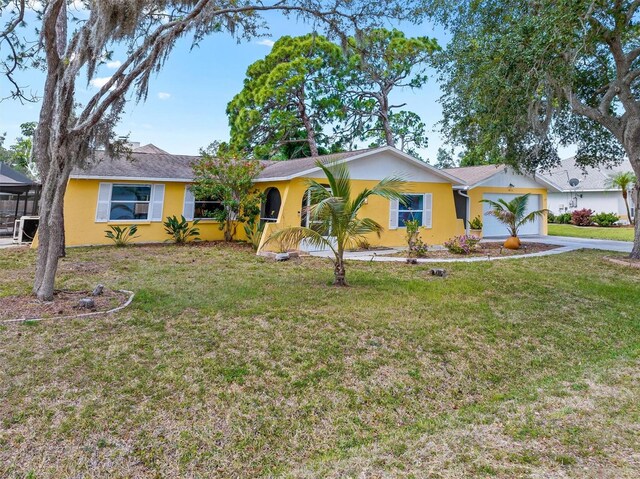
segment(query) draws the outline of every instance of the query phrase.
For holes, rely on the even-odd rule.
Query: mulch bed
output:
[[[33,296],[9,296],[0,298],[0,320],[51,318],[75,316],[93,312],[105,312],[124,304],[130,296],[123,292],[104,289],[102,295],[92,297],[90,291],[56,291],[52,302],[44,302],[37,299]],[[95,308],[87,309],[78,306],[79,300],[90,297],[94,300]]]
[[[447,259],[452,258],[477,257],[488,257],[515,256],[547,251],[558,248],[561,246],[542,243],[524,242],[519,250],[510,250],[503,247],[503,242],[485,242],[478,245],[475,251],[467,255],[452,253],[445,249],[428,251],[426,255],[420,258],[428,259],[435,258]],[[403,251],[383,256],[407,257],[409,252]]]

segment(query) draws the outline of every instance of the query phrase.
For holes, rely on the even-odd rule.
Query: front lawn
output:
[[[257,257],[242,247],[208,246],[149,246],[143,247],[70,249],[61,264],[59,286],[66,289],[90,289],[97,283],[138,293],[131,307],[113,316],[0,325],[0,477],[225,477],[440,477],[639,477],[640,415],[640,278],[638,270],[604,261],[602,252],[584,251],[539,258],[445,265],[447,278],[429,276],[430,266],[349,261],[347,273],[351,288],[332,288],[333,272],[327,259],[309,258],[280,263]],[[28,293],[35,255],[27,250],[0,250],[0,296]]]
[[[609,240],[630,241],[634,241],[634,231],[633,227],[581,227],[565,224],[548,224],[548,235],[574,237]]]

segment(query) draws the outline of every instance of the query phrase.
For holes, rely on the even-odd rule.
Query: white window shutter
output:
[[[187,221],[191,221],[194,219],[195,201],[195,197],[189,185],[186,185],[185,188],[184,204],[183,211],[183,215]]]
[[[151,205],[149,217],[148,219],[151,221],[163,221],[163,208],[164,200],[165,184],[155,184],[153,186],[151,200]]]
[[[398,229],[398,221],[399,199],[390,199],[390,204],[389,228],[390,229]]]
[[[98,198],[96,212],[96,222],[106,222],[109,220],[110,212],[110,204],[112,188],[112,183],[100,183],[99,185]]]
[[[423,212],[422,225],[427,228],[432,228],[432,195],[433,194],[429,193],[424,194],[423,208]]]

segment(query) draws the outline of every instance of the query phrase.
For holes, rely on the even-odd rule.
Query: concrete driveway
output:
[[[632,249],[633,243],[624,241],[606,240],[556,236],[528,236],[521,238],[525,241],[532,241],[571,247],[576,248],[582,248],[604,250],[608,251],[625,252],[630,253]]]

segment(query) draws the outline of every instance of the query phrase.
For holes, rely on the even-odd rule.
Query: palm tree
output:
[[[635,224],[635,222],[631,216],[628,200],[628,191],[632,189],[636,184],[636,176],[631,172],[619,172],[610,176],[606,186],[609,188],[617,188],[621,189],[622,195],[625,203],[628,219],[631,224]]]
[[[512,238],[516,238],[517,242],[509,239],[505,242],[505,247],[513,249],[518,249],[520,245],[518,237],[518,231],[520,227],[527,223],[532,222],[538,217],[544,216],[548,211],[547,209],[536,210],[526,214],[527,206],[530,194],[528,193],[524,195],[515,197],[509,202],[503,199],[496,201],[486,199],[480,200],[489,204],[493,209],[485,214],[494,216],[507,227]]]
[[[285,244],[297,245],[304,239],[314,247],[330,249],[334,255],[334,286],[346,286],[344,252],[353,243],[367,234],[376,233],[379,237],[384,228],[377,222],[369,218],[361,218],[357,216],[360,210],[370,196],[379,196],[389,199],[404,199],[402,191],[404,180],[400,177],[387,177],[371,188],[366,188],[351,200],[351,181],[349,171],[345,164],[323,165],[319,160],[316,164],[324,172],[328,180],[329,188],[314,180],[308,180],[308,186],[311,197],[311,204],[307,212],[314,224],[314,228],[302,227],[289,227],[273,233],[267,241],[275,240]]]

